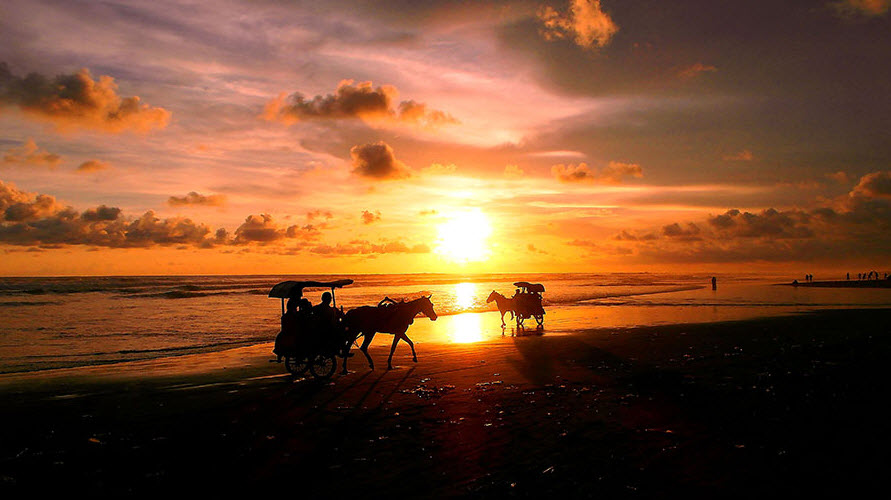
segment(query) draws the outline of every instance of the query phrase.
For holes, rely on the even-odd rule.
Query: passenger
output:
[[[312,308],[312,313],[315,318],[322,329],[327,330],[334,329],[337,323],[339,312],[337,309],[331,306],[332,296],[330,292],[324,292],[321,298],[321,302]]]
[[[281,318],[281,330],[275,340],[274,352],[277,356],[277,361],[280,362],[283,356],[294,352],[297,347],[297,343],[300,327],[300,312],[298,312],[298,299],[292,298],[287,301],[285,314]]]

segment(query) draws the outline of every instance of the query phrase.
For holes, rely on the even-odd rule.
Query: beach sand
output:
[[[891,310],[837,310],[775,318],[722,323],[591,330],[573,336],[529,335],[473,344],[418,344],[419,363],[412,363],[407,345],[398,346],[392,371],[385,370],[388,344],[371,346],[377,369],[371,372],[360,353],[350,360],[351,373],[323,382],[290,378],[281,364],[271,363],[271,343],[215,353],[104,366],[0,376],[0,494],[7,498],[64,492],[115,496],[165,493],[283,495],[299,498],[382,497],[536,497],[565,494],[584,497],[752,497],[765,494],[858,496],[886,484],[890,440],[884,402],[887,392]]]

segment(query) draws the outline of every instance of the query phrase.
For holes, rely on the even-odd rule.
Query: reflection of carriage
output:
[[[535,319],[538,327],[543,327],[544,317],[545,312],[542,305],[542,294],[545,290],[544,285],[537,283],[521,282],[517,282],[513,285],[519,288],[518,292],[514,295],[513,299],[514,311],[518,327],[522,329],[524,320],[531,317]]]
[[[340,312],[336,308],[335,289],[351,284],[353,280],[346,279],[329,282],[305,281],[286,281],[273,286],[268,297],[280,298],[282,302],[283,329],[276,338],[274,353],[284,359],[286,369],[295,376],[302,376],[308,369],[315,378],[328,378],[335,372],[337,364],[336,356],[344,357],[348,352],[350,343],[346,336]],[[311,311],[298,311],[293,305],[303,297],[303,290],[309,288],[330,288],[333,302],[330,319],[318,309]],[[285,298],[294,302],[286,313],[285,308]],[[293,328],[284,328],[285,323],[293,326]],[[286,318],[287,313],[295,316]]]

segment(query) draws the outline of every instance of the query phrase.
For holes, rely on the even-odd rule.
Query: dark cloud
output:
[[[403,101],[394,107],[398,92],[394,86],[385,85],[374,88],[372,82],[363,82],[356,84],[351,80],[343,80],[338,86],[334,94],[318,95],[308,100],[299,92],[286,97],[282,95],[266,104],[264,116],[267,120],[288,123],[309,120],[329,120],[358,118],[372,120],[382,119],[419,125],[429,127],[457,123],[457,119],[442,111],[428,109],[426,105],[412,100]]]
[[[846,17],[859,16],[872,17],[876,17],[885,15],[891,7],[891,0],[842,0],[829,3],[841,17]]]
[[[701,230],[695,223],[689,223],[682,227],[679,223],[674,223],[669,225],[663,226],[662,231],[663,235],[670,238],[685,241],[697,241],[701,239],[700,236]]]
[[[81,214],[81,218],[86,221],[96,222],[97,221],[113,221],[118,219],[121,214],[121,209],[116,207],[109,207],[105,205],[100,205],[99,207],[88,209]]]
[[[79,173],[91,173],[109,169],[110,168],[108,164],[95,159],[93,160],[89,160],[82,163],[77,167],[76,171]]]
[[[9,164],[21,164],[26,165],[55,167],[60,163],[62,158],[60,155],[48,152],[39,148],[32,138],[28,138],[21,147],[9,149],[3,158],[3,162]]]
[[[168,205],[173,206],[182,206],[186,205],[195,206],[221,206],[225,204],[226,198],[225,196],[216,194],[212,195],[203,195],[193,191],[182,197],[171,196],[168,200]]]
[[[704,224],[690,222],[669,224],[662,227],[661,237],[647,238],[637,236],[640,232],[623,231],[616,239],[633,243],[637,257],[643,262],[685,262],[694,263],[823,261],[836,263],[842,259],[852,261],[870,261],[887,258],[891,242],[891,172],[883,171],[864,175],[850,192],[822,206],[808,210],[780,210],[769,208],[756,213],[734,209],[707,218]]]
[[[562,182],[589,182],[607,184],[620,184],[625,177],[630,177],[641,178],[643,175],[641,167],[636,164],[631,164],[616,162],[610,162],[607,166],[599,170],[591,168],[585,163],[563,165],[563,164],[554,165],[551,169],[552,175]]]
[[[31,73],[22,79],[13,75],[5,63],[0,63],[0,107],[17,107],[27,115],[50,122],[63,129],[78,128],[97,130],[108,132],[145,132],[166,127],[171,115],[167,110],[143,104],[137,96],[123,98],[117,94],[117,86],[112,77],[100,76],[98,80],[94,80],[87,68],[73,74],[61,75],[51,79],[37,73]]]
[[[866,175],[861,178],[859,183],[855,186],[851,193],[851,197],[869,197],[891,199],[891,172],[885,171],[883,172],[874,172]]]
[[[411,176],[410,169],[403,163],[396,159],[393,149],[385,143],[381,141],[376,143],[355,146],[350,150],[353,166],[352,173],[359,176],[373,179],[382,180],[402,179]]]
[[[709,218],[708,223],[716,229],[721,238],[772,238],[776,239],[791,238],[810,238],[814,236],[814,232],[809,225],[813,216],[803,211],[787,211],[781,212],[771,208],[756,214],[735,210],[729,210],[723,214]]]

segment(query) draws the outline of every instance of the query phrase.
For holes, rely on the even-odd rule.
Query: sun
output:
[[[439,225],[436,252],[441,255],[455,262],[479,262],[487,259],[489,254],[488,245],[488,239],[491,233],[491,226],[487,216],[478,209],[469,211],[455,212],[449,216],[447,221]]]

